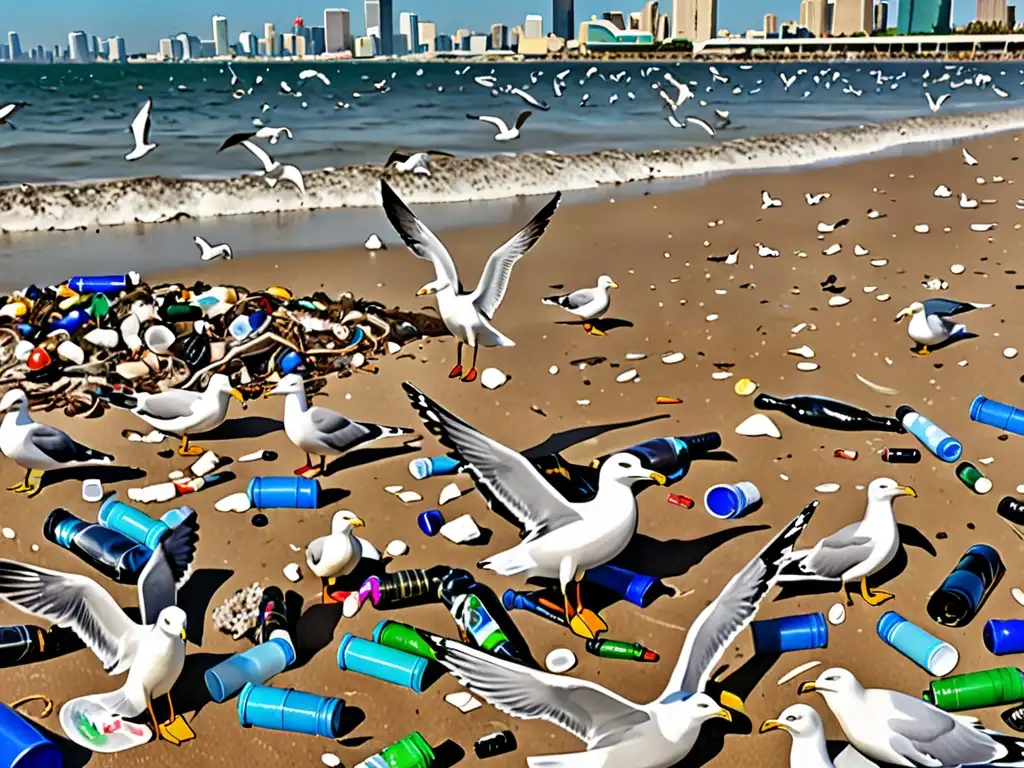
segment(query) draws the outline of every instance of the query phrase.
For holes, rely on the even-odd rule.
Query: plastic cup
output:
[[[982,395],[978,395],[970,405],[970,418],[974,421],[998,428],[998,429],[1024,436],[1024,411],[1004,403],[988,399]]]
[[[734,519],[741,516],[746,510],[758,502],[761,498],[760,490],[752,483],[744,481],[739,483],[714,485],[707,490],[704,497],[704,505],[709,514],[720,519]]]
[[[824,616],[821,612],[817,613],[782,617],[778,619],[755,621],[751,624],[755,653],[772,654],[793,651],[826,648],[828,643],[828,627]]]
[[[986,623],[983,630],[983,640],[987,649],[995,655],[1004,655],[1024,652],[1024,620],[1016,619],[1003,620],[993,619]]]
[[[342,639],[338,649],[337,660],[340,669],[349,670],[413,690],[418,693],[422,693],[424,689],[424,678],[428,665],[427,659],[369,641],[347,633]]]
[[[295,659],[295,651],[287,641],[282,638],[273,638],[267,642],[235,655],[207,670],[204,676],[205,682],[212,699],[218,703],[222,703],[239,691],[248,683],[259,686],[286,669]]]
[[[942,677],[949,674],[956,666],[959,660],[958,651],[950,644],[940,640],[893,611],[888,611],[880,618],[876,627],[877,634],[884,642],[936,677]]]
[[[244,727],[259,727],[274,730],[287,731],[331,738],[335,738],[340,734],[343,705],[341,700],[290,689],[279,689],[246,683],[239,696],[237,707],[240,724]]]
[[[63,768],[63,758],[60,749],[14,710],[0,702],[0,764],[6,768]]]
[[[316,509],[319,505],[320,484],[315,478],[293,477],[253,477],[248,486],[247,493],[254,507],[261,509],[287,508],[296,509]]]

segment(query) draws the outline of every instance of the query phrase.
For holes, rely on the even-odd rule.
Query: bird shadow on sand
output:
[[[342,471],[395,457],[418,452],[420,448],[404,445],[385,447],[371,447],[359,449],[344,454],[327,464],[323,477],[330,477]]]
[[[62,768],[82,768],[89,763],[94,753],[90,750],[80,746],[66,738],[62,733],[52,731],[38,721],[22,718],[45,738],[52,742],[59,750],[63,759]],[[31,757],[27,762],[34,764]]]
[[[174,685],[171,692],[176,712],[192,712],[195,718],[205,706],[213,701],[205,680],[206,672],[226,660],[233,656],[229,653],[199,653],[187,655],[182,673]],[[169,710],[166,698],[154,701],[154,708],[157,712],[158,717],[169,717]]]
[[[282,430],[284,426],[281,420],[258,416],[246,416],[240,418],[228,420],[214,429],[204,433],[192,436],[195,441],[208,440],[228,440],[258,438]]]
[[[933,353],[953,346],[960,342],[978,338],[978,334],[969,331],[952,337],[938,344],[930,345],[929,348]],[[916,345],[909,348],[915,354],[920,347]],[[925,359],[930,359],[931,355],[917,355]]]
[[[234,572],[229,569],[199,569],[192,574],[188,581],[178,593],[177,604],[186,612],[188,641],[201,648],[203,640],[205,617],[209,604],[217,590],[230,579]]]
[[[582,326],[588,322],[592,325],[594,329],[605,333],[622,328],[631,328],[635,325],[630,321],[624,319],[607,317],[605,318],[599,318],[588,321],[579,320],[577,321],[570,320],[562,321],[556,321],[556,324],[565,325]]]
[[[116,466],[83,466],[63,469],[57,469],[46,472],[40,482],[41,490],[68,480],[82,482],[88,479],[97,479],[104,485],[110,485],[122,482],[137,480],[146,477],[146,472],[140,468]]]

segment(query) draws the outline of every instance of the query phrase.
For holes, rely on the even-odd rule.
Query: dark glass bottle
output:
[[[537,664],[530,654],[528,645],[495,593],[486,585],[476,581],[469,572],[459,569],[454,569],[442,580],[438,594],[441,601],[448,608],[460,630],[463,640],[487,652],[510,661],[531,666],[537,668]]]
[[[0,626],[0,668],[5,668],[30,664],[50,659],[84,648],[84,644],[69,630],[56,627],[47,630],[31,625]]]
[[[1010,496],[1005,496],[999,503],[997,507],[998,514],[1005,519],[1017,525],[1024,525],[1024,500],[1020,500]]]
[[[140,575],[153,553],[149,548],[111,529],[84,521],[62,508],[52,510],[44,521],[43,534],[46,539],[70,551],[105,575],[118,583],[129,585],[137,584]]]
[[[263,591],[260,602],[258,620],[257,639],[259,643],[268,642],[274,632],[280,630],[290,633],[290,625],[284,595],[281,589],[275,586],[267,586]]]
[[[812,395],[802,395],[785,398],[779,398],[763,393],[755,397],[754,404],[758,409],[782,412],[796,421],[814,427],[851,432],[856,431],[880,431],[898,433],[907,432],[897,418],[874,415],[863,409],[838,400]]]
[[[517,742],[514,733],[508,730],[490,734],[479,739],[474,744],[474,753],[480,759],[484,759],[508,753],[517,750]]]
[[[438,601],[438,594],[442,581],[451,571],[450,567],[440,565],[425,569],[409,569],[379,576],[373,576],[367,581],[376,580],[379,596],[374,605],[379,609],[397,608]]]
[[[934,621],[945,626],[960,627],[970,623],[1005,572],[1005,567],[997,551],[988,545],[974,545],[966,551],[956,566],[928,601],[927,612]]]

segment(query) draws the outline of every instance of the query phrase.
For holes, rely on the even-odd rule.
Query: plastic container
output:
[[[61,317],[52,321],[47,327],[48,333],[57,330],[63,330],[71,335],[75,334],[92,319],[86,311],[78,309],[73,309],[65,314]]]
[[[983,630],[983,640],[987,649],[995,655],[1005,655],[1024,652],[1024,620],[1018,619],[999,620],[993,619],[985,623]]]
[[[355,768],[430,768],[434,765],[436,758],[434,751],[428,742],[417,731],[385,748],[380,752],[359,763]]]
[[[30,664],[58,657],[66,653],[84,648],[84,644],[71,630],[54,626],[48,630],[32,625],[12,625],[0,627],[0,669]]]
[[[111,293],[115,295],[121,291],[138,285],[141,279],[137,272],[120,275],[74,276],[65,283],[78,294],[89,293]]]
[[[278,363],[278,367],[281,373],[286,375],[294,372],[300,368],[303,364],[303,357],[298,353],[293,350],[289,350],[280,357]]]
[[[517,749],[517,742],[514,733],[508,730],[500,732],[492,733],[477,740],[474,744],[474,752],[478,759],[484,759],[509,753]]]
[[[992,490],[993,485],[992,481],[983,475],[972,463],[966,461],[961,463],[956,467],[955,474],[962,483],[979,495],[985,494]]]
[[[293,477],[253,477],[248,486],[247,493],[254,507],[261,509],[276,509],[280,508],[301,509],[316,509],[319,505],[320,484],[315,478]]]
[[[739,517],[750,507],[757,503],[761,498],[760,490],[752,483],[743,481],[735,484],[721,484],[710,487],[706,492],[704,498],[704,505],[709,514],[720,519],[734,519]]]
[[[1010,521],[1019,525],[1024,525],[1024,500],[1019,500],[1011,496],[1006,496],[1001,500],[997,506],[997,513],[1002,517]]]
[[[146,546],[150,549],[155,549],[164,535],[171,527],[162,520],[156,520],[145,513],[131,506],[119,501],[114,497],[110,497],[101,506],[97,515],[97,519],[100,525],[120,533],[137,542]]]
[[[290,642],[282,637],[275,637],[267,642],[235,655],[207,670],[204,677],[207,688],[213,701],[221,704],[239,691],[247,684],[259,686],[289,667],[295,661],[295,652]]]
[[[410,461],[409,466],[409,472],[415,478],[420,480],[435,476],[454,474],[458,469],[460,463],[456,460],[447,456],[440,456],[429,458],[417,458]]]
[[[903,405],[896,410],[896,415],[906,429],[917,438],[937,457],[944,462],[951,463],[958,461],[963,453],[963,448],[962,444],[928,419],[909,406]]]
[[[584,580],[598,585],[614,593],[619,597],[639,607],[646,608],[656,599],[660,592],[661,583],[658,579],[617,566],[606,564],[587,570]]]
[[[153,554],[151,549],[114,530],[84,521],[62,508],[56,508],[49,513],[43,524],[43,536],[49,541],[68,550],[109,578],[121,584],[134,585]]]
[[[964,554],[956,566],[932,595],[926,606],[929,616],[938,623],[946,626],[959,627],[968,624],[974,617],[1005,572],[1005,568],[997,551],[988,545],[981,544],[970,547]]]
[[[563,609],[557,609],[548,605],[537,596],[531,593],[521,593],[508,588],[502,595],[502,603],[506,610],[525,610],[547,619],[563,626],[568,626]]]
[[[443,515],[438,509],[430,509],[418,514],[417,521],[418,526],[423,533],[428,536],[436,536],[445,522]]]
[[[0,703],[0,766],[7,768],[63,768],[63,758],[61,750],[34,727],[31,723],[5,704]]]
[[[446,566],[435,566],[429,569],[407,569],[380,576],[371,576],[360,586],[359,593],[361,602],[370,599],[376,608],[385,610],[430,602],[439,602],[438,591],[442,581],[452,570]]]
[[[349,670],[407,688],[419,693],[423,692],[424,676],[428,666],[428,660],[423,658],[360,638],[348,633],[342,639],[338,649],[337,660],[340,669]]]
[[[921,462],[921,454],[919,450],[914,448],[893,448],[887,447],[882,450],[881,457],[882,461],[891,464],[915,464]]]
[[[374,643],[422,658],[436,661],[436,654],[434,649],[417,628],[401,623],[383,619],[374,629],[373,638]]]
[[[292,689],[280,689],[246,683],[238,698],[237,708],[240,724],[244,727],[256,727],[333,738],[340,735],[343,705],[341,700]]]
[[[946,711],[958,711],[982,708],[1024,701],[1024,676],[1018,668],[1006,667],[959,675],[932,682],[923,694],[925,700]]]
[[[893,611],[888,611],[879,619],[876,629],[879,637],[887,644],[936,677],[944,677],[954,669],[959,660],[959,654],[953,646],[936,638],[927,632]]]
[[[792,651],[826,648],[828,644],[828,627],[824,615],[820,613],[815,613],[783,617],[776,619],[756,621],[751,623],[755,653],[762,654],[774,654]]]
[[[647,648],[640,643],[601,639],[587,639],[585,646],[587,652],[601,658],[639,661],[637,662],[656,663],[660,657],[658,653]]]
[[[996,401],[988,399],[982,395],[978,395],[970,405],[970,418],[974,421],[988,425],[1004,431],[1024,436],[1024,410]]]

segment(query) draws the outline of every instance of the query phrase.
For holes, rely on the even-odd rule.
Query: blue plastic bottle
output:
[[[306,734],[335,739],[340,734],[343,705],[342,700],[291,689],[280,689],[246,683],[238,697],[237,709],[240,723],[243,727],[255,727]]]
[[[261,685],[288,668],[295,660],[295,650],[286,633],[275,633],[277,636],[244,652],[238,653],[206,671],[204,679],[212,699],[218,703],[222,703],[241,690],[246,684]]]
[[[63,757],[60,749],[16,712],[5,704],[0,703],[0,766],[7,768],[63,768]]]
[[[428,660],[405,652],[378,644],[347,633],[342,639],[338,649],[337,660],[340,669],[349,670],[413,690],[418,693],[423,693],[424,677],[428,667]]]

